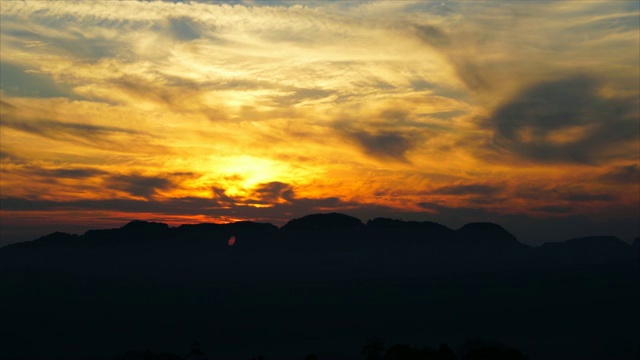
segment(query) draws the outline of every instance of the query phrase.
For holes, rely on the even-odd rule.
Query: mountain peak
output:
[[[151,222],[140,220],[133,220],[123,226],[122,229],[129,231],[134,231],[165,230],[169,228],[168,224],[157,222]]]
[[[305,216],[301,218],[291,220],[281,228],[282,230],[307,231],[347,229],[360,228],[364,226],[364,225],[360,219],[347,215],[339,213],[321,213],[319,214],[313,214]]]
[[[403,228],[407,226],[407,222],[398,219],[384,218],[379,218],[381,217],[370,220],[367,221],[367,227],[374,228]]]
[[[488,222],[477,222],[471,223],[465,225],[456,231],[460,240],[476,242],[479,241],[493,243],[519,243],[516,237],[510,233],[501,226],[497,224]]]
[[[617,237],[613,236],[586,236],[588,237],[575,238],[559,242],[551,242],[543,244],[542,246],[547,248],[556,247],[565,247],[584,248],[582,249],[591,248],[600,248],[625,247],[629,245]]]

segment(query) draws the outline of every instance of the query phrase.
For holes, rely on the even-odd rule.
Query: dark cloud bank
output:
[[[640,134],[638,127],[640,122],[638,100],[630,99],[605,98],[597,93],[602,85],[596,79],[583,75],[578,75],[570,77],[539,83],[528,88],[519,93],[497,109],[489,120],[490,125],[495,129],[494,144],[525,158],[536,161],[594,164],[614,158],[637,158],[637,149],[629,151],[629,144],[638,141]],[[558,133],[561,139],[554,138]]]
[[[471,222],[484,221],[499,223],[515,234],[519,240],[529,244],[538,244],[549,241],[559,241],[574,237],[594,235],[615,235],[628,242],[638,236],[639,220],[633,212],[615,219],[608,218],[596,219],[587,216],[567,214],[574,208],[564,205],[551,205],[529,209],[543,213],[539,218],[520,214],[504,214],[481,208],[451,206],[437,202],[424,202],[416,204],[425,211],[404,211],[389,207],[341,200],[336,197],[300,197],[290,184],[279,182],[264,183],[256,187],[248,197],[236,197],[228,195],[222,187],[212,187],[212,198],[185,197],[162,200],[155,198],[156,191],[169,189],[174,185],[172,177],[160,178],[137,175],[114,175],[107,177],[106,183],[113,188],[124,191],[141,199],[124,199],[57,201],[7,197],[0,199],[1,210],[21,212],[38,211],[102,211],[131,214],[131,218],[137,218],[139,213],[154,214],[158,217],[205,215],[213,218],[236,217],[271,222],[280,225],[291,218],[317,212],[340,211],[365,220],[380,217],[400,218],[406,220],[433,221],[454,227],[459,227]],[[452,196],[470,196],[474,203],[486,204],[486,195],[497,196],[504,190],[501,186],[477,184],[465,184],[442,187],[434,190],[433,194]],[[591,201],[610,201],[610,194],[591,194],[579,192],[559,192],[555,197],[576,203]],[[67,229],[55,225],[41,226],[40,234]],[[5,223],[2,230],[8,235],[14,233],[12,224]],[[6,237],[3,244],[30,239]],[[85,169],[67,175],[85,176]],[[533,190],[534,196],[540,196],[539,190]],[[32,235],[39,226],[30,229]],[[93,226],[87,223],[85,229]]]

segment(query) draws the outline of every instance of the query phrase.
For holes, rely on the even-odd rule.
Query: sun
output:
[[[247,195],[250,189],[254,189],[257,185],[274,181],[281,181],[287,174],[285,165],[269,159],[261,158],[245,155],[226,158],[221,164],[219,160],[216,168],[228,178],[231,179],[226,190],[227,195],[234,196],[240,196]]]

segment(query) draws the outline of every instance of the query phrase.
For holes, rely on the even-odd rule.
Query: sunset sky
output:
[[[433,1],[315,1],[147,2],[125,1],[1,1],[1,5],[0,220],[3,244],[34,238],[56,230],[79,232],[92,228],[118,227],[133,219],[161,221],[171,224],[256,220],[281,225],[289,219],[317,212],[342,212],[366,220],[377,217],[435,221],[454,228],[473,221],[498,222],[524,242],[532,244],[588,235],[612,234],[629,241],[640,235],[640,2],[542,1],[441,2]]]

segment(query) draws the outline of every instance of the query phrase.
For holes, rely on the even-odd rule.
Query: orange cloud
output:
[[[468,213],[540,217],[599,216],[624,213],[638,204],[639,188],[629,185],[637,178],[639,109],[637,3],[566,2],[542,4],[534,2],[505,3],[499,8],[489,3],[381,2],[365,3],[312,3],[302,6],[286,2],[279,6],[253,6],[212,3],[125,2],[121,4],[69,2],[3,2],[0,58],[3,68],[0,138],[2,210],[13,219],[30,214],[64,220],[73,211],[116,219],[137,214],[160,220],[285,219],[310,211],[337,210],[417,216],[438,216],[455,221],[452,208]]]

